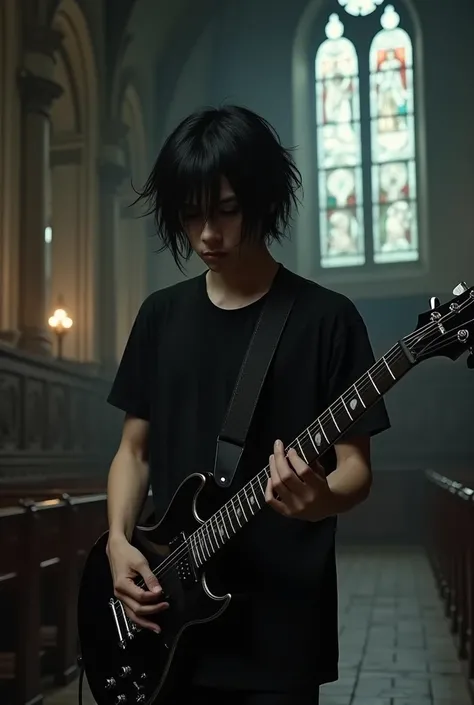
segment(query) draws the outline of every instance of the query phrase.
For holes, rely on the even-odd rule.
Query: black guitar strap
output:
[[[266,298],[243,361],[227,411],[222,429],[217,440],[214,473],[214,479],[218,486],[225,488],[231,484],[243,453],[250,426],[264,382],[295,299],[299,280],[281,265]]]

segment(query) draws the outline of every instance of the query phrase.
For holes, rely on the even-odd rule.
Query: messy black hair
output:
[[[226,177],[235,193],[242,215],[242,238],[259,237],[269,244],[274,240],[279,241],[286,235],[292,217],[293,209],[298,203],[297,193],[301,186],[301,176],[291,156],[291,150],[283,147],[275,130],[267,121],[247,108],[230,105],[217,108],[207,108],[196,112],[184,119],[166,140],[142,191],[137,191],[136,203],[142,200],[148,204],[146,215],[153,214],[158,236],[162,244],[159,251],[169,248],[178,267],[192,255],[192,248],[183,226],[183,212],[186,204],[195,203],[204,204],[207,218],[216,210],[220,199],[221,177]]]

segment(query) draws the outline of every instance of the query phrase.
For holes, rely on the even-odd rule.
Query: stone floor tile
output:
[[[414,549],[392,547],[370,548],[351,547],[338,550],[339,589],[339,624],[340,642],[339,681],[323,686],[321,690],[321,705],[471,705],[453,641],[434,582],[430,567],[423,553]],[[46,696],[44,705],[77,705],[77,682]],[[85,683],[83,705],[95,705]]]
[[[327,694],[323,691],[320,696],[320,705],[351,705],[352,701],[352,696],[344,696]]]
[[[437,661],[433,660],[428,663],[428,669],[431,673],[442,674],[457,674],[461,673],[461,664],[458,660],[446,661],[441,660]]]

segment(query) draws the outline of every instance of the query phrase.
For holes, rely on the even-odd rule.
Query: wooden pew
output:
[[[0,508],[0,590],[11,604],[7,606],[17,617],[13,634],[7,635],[14,650],[1,658],[3,680],[10,680],[10,697],[13,705],[37,705],[42,702],[41,676],[45,673],[45,657],[49,654],[55,681],[58,685],[64,685],[74,678],[77,672],[77,640],[76,617],[77,590],[83,562],[92,544],[106,528],[106,495],[96,495],[47,499],[39,502],[23,501],[18,507]],[[49,645],[42,643],[42,604],[45,597],[55,605],[52,639],[50,630]],[[45,595],[45,587],[54,594]],[[54,580],[47,579],[54,573]]]
[[[462,663],[474,698],[474,481],[470,481],[461,474],[456,479],[431,471],[426,471],[427,485],[427,515],[428,519],[427,550],[441,597],[444,603],[446,616],[450,622],[451,631],[455,639],[459,658]]]
[[[84,562],[92,545],[107,527],[106,493],[45,497],[45,489],[31,486],[28,492],[31,498],[18,500],[16,506],[0,507],[0,605],[6,606],[13,627],[0,634],[0,705],[40,705],[42,701],[42,675],[53,674],[56,685],[66,685],[77,675],[77,657],[78,651],[76,613],[78,587]],[[143,509],[141,523],[151,516],[151,492]],[[11,499],[16,495],[12,490]]]

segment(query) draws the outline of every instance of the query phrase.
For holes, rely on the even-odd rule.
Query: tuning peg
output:
[[[431,297],[430,300],[430,306],[431,310],[433,310],[437,308],[440,304],[440,302],[439,298],[435,297]]]
[[[464,282],[460,282],[453,290],[453,294],[456,296],[460,295],[465,292],[468,288],[467,284]]]

